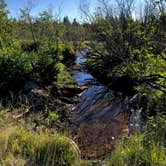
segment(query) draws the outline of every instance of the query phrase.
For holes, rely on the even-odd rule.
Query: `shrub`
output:
[[[24,53],[18,48],[5,48],[7,49],[0,50],[0,76],[1,74],[0,81],[0,85],[1,85],[0,89],[3,90],[9,89],[12,90],[16,90],[28,79],[29,75],[29,74],[32,70],[32,66],[31,62],[33,61],[33,57],[29,57],[28,55]]]
[[[62,50],[61,46],[58,46],[54,45],[50,45],[47,43],[43,43],[40,47],[35,45],[34,47],[39,47],[38,51],[36,51],[37,48],[29,50],[29,45],[23,46],[25,47],[27,46],[28,48],[21,49],[18,43],[14,43],[12,47],[8,48],[0,49],[0,76],[1,74],[0,83],[0,90],[5,92],[10,90],[14,91],[18,91],[24,84],[27,81],[33,80],[48,83],[49,81],[56,80],[59,72],[59,63],[62,58]],[[28,49],[29,51],[25,50]]]
[[[74,65],[75,61],[76,58],[74,49],[72,48],[74,47],[73,44],[68,42],[69,43],[65,43],[67,44],[65,45],[62,52],[63,56],[62,63],[69,67],[71,67],[71,65]]]
[[[65,83],[69,83],[67,84],[74,83],[74,80],[70,74],[65,68],[65,67],[61,62],[59,65],[59,74],[57,76],[57,82],[59,83],[63,83],[61,84]]]
[[[23,51],[28,52],[26,53],[37,52],[39,49],[40,43],[39,42],[25,41],[21,43],[21,47]]]
[[[34,62],[34,69],[33,74],[34,72],[35,77],[44,82],[48,82],[54,80],[58,79],[57,78],[58,72],[59,74],[59,69],[58,65],[61,60],[63,56],[62,55],[62,49],[60,45],[58,47],[55,45],[50,45],[47,43],[43,43],[41,47],[40,46],[40,51],[37,53],[36,54],[37,60],[35,64]]]

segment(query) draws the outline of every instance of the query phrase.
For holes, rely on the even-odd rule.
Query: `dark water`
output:
[[[76,107],[71,117],[71,122],[77,126],[79,131],[78,135],[80,136],[78,144],[80,144],[80,148],[83,155],[88,156],[100,156],[105,154],[111,150],[114,141],[119,135],[123,133],[124,130],[128,131],[129,128],[133,126],[138,126],[139,118],[139,111],[131,109],[130,114],[129,113],[128,103],[129,99],[126,95],[126,99],[121,93],[116,93],[110,90],[105,86],[99,84],[93,76],[85,70],[85,66],[87,58],[87,51],[89,50],[85,50],[77,53],[76,67],[73,72],[73,76],[77,84],[81,86],[88,86],[88,89],[84,91],[77,106]]]
[[[127,128],[127,123],[128,117],[124,118],[120,115],[124,113],[123,112],[124,103],[120,95],[115,96],[107,87],[100,84],[95,79],[91,74],[86,71],[85,66],[87,58],[87,50],[77,53],[77,57],[75,70],[73,72],[73,76],[77,84],[81,86],[88,86],[88,89],[84,91],[81,97],[79,102],[75,108],[71,116],[71,122],[77,126],[77,130],[79,137],[77,142],[81,151],[83,156],[93,157],[94,156],[99,156],[103,155],[112,149],[112,138],[120,134],[122,130]]]
[[[84,91],[84,92],[80,98],[80,102],[79,103],[76,107],[75,112],[79,117],[73,120],[78,123],[93,121],[101,121],[102,119],[109,120],[113,118],[114,117],[110,117],[111,111],[114,112],[114,115],[118,114],[120,112],[117,109],[121,110],[122,104],[122,95],[120,94],[115,96],[113,92],[109,90],[106,86],[99,84],[93,76],[84,69],[85,63],[86,65],[87,55],[87,51],[89,50],[85,50],[77,53],[76,66],[79,66],[79,69],[73,71],[73,75],[77,84],[81,86],[83,86],[88,85],[88,89]],[[115,109],[118,112],[116,113],[115,114]],[[114,109],[113,111],[111,110]]]
[[[120,106],[123,102],[123,104],[122,108],[124,112],[127,111],[129,112],[129,106],[125,103],[129,103],[129,99],[127,95],[126,98],[122,97],[122,93],[116,93],[116,96],[114,92],[109,90],[106,86],[99,84],[95,78],[89,73],[85,69],[84,65],[85,66],[87,59],[88,48],[80,52],[77,52],[76,66],[79,66],[79,68],[73,71],[73,75],[75,80],[77,84],[81,86],[88,85],[89,87],[83,94],[80,99],[80,101],[76,108],[77,115],[78,114],[80,114],[80,118],[76,121],[80,120],[81,121],[85,120],[85,117],[83,117],[84,112],[86,114],[86,118],[92,120],[97,118],[95,117],[98,117],[102,119],[101,115],[105,117],[104,113],[108,114],[109,113],[104,110],[110,110],[115,109],[116,111],[115,105],[118,109],[120,109],[118,105],[116,103],[120,102],[121,100],[121,104],[119,103]],[[140,110],[137,111],[130,108],[130,113],[131,113],[129,125],[133,126],[133,123],[138,123],[140,120]],[[115,106],[112,108],[110,105],[113,102]],[[100,110],[100,113],[97,111],[96,110]],[[95,111],[92,109],[96,109]],[[107,118],[108,120],[108,115]],[[134,121],[136,120],[137,122]]]

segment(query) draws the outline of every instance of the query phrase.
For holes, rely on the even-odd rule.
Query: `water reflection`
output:
[[[124,101],[121,95],[116,95],[105,86],[99,84],[93,76],[84,69],[85,64],[87,59],[87,50],[84,51],[77,54],[76,67],[73,72],[73,76],[77,84],[83,86],[88,84],[88,89],[84,91],[81,97],[79,102],[71,116],[71,122],[77,126],[77,134],[79,135],[78,142],[79,147],[83,155],[88,156],[98,156],[103,155],[112,149],[113,141],[115,141],[111,138],[115,139],[124,129],[128,128],[127,124],[129,116],[125,115],[124,111],[125,107]]]
[[[87,50],[79,52],[78,51],[77,56],[76,63],[77,69],[73,71],[73,76],[77,84],[81,86],[88,85],[90,85],[91,83],[91,85],[96,83],[96,79],[89,73],[84,69],[83,68],[84,64],[86,63],[87,57]]]
[[[74,72],[73,70],[73,75],[77,84],[82,86],[83,85],[88,85],[88,89],[84,91],[77,106],[75,108],[71,116],[71,122],[77,126],[78,138],[78,144],[83,156],[94,157],[103,155],[112,150],[113,146],[115,142],[114,142],[118,136],[125,132],[128,134],[128,128],[130,131],[133,130],[133,126],[131,130],[130,129],[132,124],[140,125],[136,122],[140,122],[140,112],[136,109],[129,108],[130,101],[128,96],[124,97],[122,93],[110,91],[107,87],[102,85],[98,83],[93,76],[84,69],[86,63],[87,57],[87,50],[77,53],[76,68]]]

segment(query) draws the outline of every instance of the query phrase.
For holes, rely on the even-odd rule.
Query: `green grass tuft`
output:
[[[28,131],[23,128],[19,129],[18,127],[10,127],[6,128],[0,132],[0,165],[3,166],[13,165],[18,166],[30,165],[35,166],[74,166],[78,164],[79,160],[79,154],[76,146],[73,141],[68,138],[67,137],[58,135],[50,136],[47,134],[38,134],[31,132]]]

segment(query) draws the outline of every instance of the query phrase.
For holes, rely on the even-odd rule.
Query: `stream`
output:
[[[147,111],[148,107],[144,102],[145,97],[139,93],[129,97],[125,96],[121,93],[112,91],[107,88],[107,86],[101,85],[85,68],[85,66],[88,54],[88,50],[83,50],[85,51],[77,52],[77,56],[75,68],[73,71],[73,76],[76,82],[80,86],[87,86],[88,88],[83,93],[80,98],[79,102],[76,106],[71,116],[71,121],[75,126],[77,134],[76,141],[81,151],[82,156],[87,157],[99,157],[104,156],[111,151],[114,147],[116,139],[123,134],[129,135],[129,134],[141,132],[145,124],[142,114],[143,109]],[[140,106],[143,100],[144,106]]]
[[[73,76],[77,84],[81,86],[88,86],[88,89],[84,91],[81,97],[79,102],[76,107],[71,116],[71,120],[73,124],[75,124],[77,132],[77,136],[76,141],[79,146],[80,150],[81,150],[82,156],[89,157],[95,157],[102,156],[108,153],[113,147],[115,143],[116,138],[124,132],[128,132],[128,128],[129,114],[127,111],[125,102],[126,102],[121,93],[116,93],[116,94],[112,91],[110,91],[107,87],[102,85],[98,83],[94,77],[84,69],[87,57],[87,50],[77,53],[76,65],[73,72]]]
[[[73,76],[77,84],[81,86],[90,85],[94,84],[95,82],[96,84],[96,79],[89,73],[84,69],[84,65],[86,64],[87,54],[88,50],[83,50],[85,51],[77,52],[76,66],[76,70],[73,71]]]

